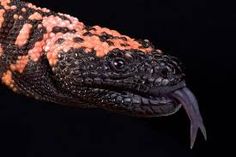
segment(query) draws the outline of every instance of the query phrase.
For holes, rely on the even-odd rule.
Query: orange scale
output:
[[[41,54],[36,51],[30,55],[31,60],[33,60],[34,62],[38,62],[36,61],[40,58]]]
[[[4,16],[5,10],[4,9],[0,9],[0,28],[1,28],[4,21]]]
[[[23,18],[23,16],[20,15],[19,18],[21,21]]]
[[[12,73],[9,69],[7,72],[3,73],[3,75],[1,79],[2,79],[2,83],[11,88],[15,87],[14,86],[14,81],[12,77]]]
[[[65,47],[61,50],[63,50],[63,52],[68,52],[71,48],[72,47],[69,46]]]
[[[48,60],[50,65],[56,65],[58,60],[58,55],[55,53],[48,53],[47,56]]]
[[[48,55],[46,55],[48,59],[52,58],[52,53],[50,52],[48,53],[46,54]]]
[[[61,48],[62,47],[53,46],[49,49],[48,53],[49,52],[59,51]]]
[[[43,18],[41,14],[37,12],[33,13],[32,15],[30,15],[28,19],[33,20],[42,20]]]
[[[46,13],[50,12],[50,10],[45,8],[41,8],[36,6],[31,3],[28,3],[27,7],[28,6],[30,8],[37,10],[39,10]]]
[[[93,48],[94,46],[95,45],[90,42],[87,42],[82,45],[84,47]]]
[[[124,35],[120,36],[123,37],[127,39],[128,40],[133,40],[128,36]]]
[[[43,50],[43,46],[45,42],[43,41],[38,41],[40,42],[36,42],[34,48],[30,50],[29,50],[28,54],[29,54],[31,60],[36,61],[34,62],[38,61],[38,60],[42,54]]]
[[[19,15],[15,14],[14,13],[13,17],[16,21],[19,17]]]
[[[22,8],[21,10],[22,12],[26,12],[26,8]]]
[[[110,51],[116,48],[115,46],[109,46],[108,51]]]
[[[50,12],[50,10],[46,8],[41,8],[40,10],[46,13]]]
[[[1,4],[6,10],[10,9],[9,3],[12,1],[8,0],[1,0],[0,2]]]
[[[83,50],[87,53],[91,52],[93,50],[90,48],[85,48],[85,50]],[[82,48],[81,46],[80,48]]]
[[[111,34],[114,36],[121,36],[121,35],[118,31],[112,30],[111,29]]]
[[[81,46],[81,44],[75,43],[71,46],[75,48],[80,48]]]
[[[113,43],[115,47],[120,47],[120,41],[116,39],[117,40],[112,40]]]
[[[58,51],[53,51],[51,56],[53,59],[57,59],[58,57]]]
[[[133,41],[132,41],[128,41],[128,44],[133,48],[138,48],[142,45],[137,42]]]
[[[126,50],[128,48],[123,47],[119,47],[120,50]]]
[[[107,54],[109,50],[108,48],[100,46],[99,48],[98,46],[97,52],[97,56],[100,56],[101,57]]]
[[[3,49],[0,43],[0,58],[3,54]]]
[[[18,8],[14,5],[9,8],[13,10],[17,9]]]
[[[100,30],[102,28],[100,26],[96,25],[92,27],[96,29],[96,30]]]
[[[76,48],[76,49],[81,47],[81,44],[73,43],[71,46],[71,48]]]
[[[103,57],[104,56],[104,52],[103,52],[99,49],[95,50],[96,52],[96,56],[99,57]]]
[[[17,38],[15,42],[15,45],[19,46],[20,47],[21,47],[27,43],[30,36],[30,33],[33,26],[30,24],[24,24],[21,30],[20,31],[19,36],[18,34]]]

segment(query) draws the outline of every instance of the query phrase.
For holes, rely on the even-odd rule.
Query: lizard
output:
[[[168,116],[174,114],[183,106],[191,122],[190,137],[190,147],[193,147],[199,128],[204,136],[205,140],[207,139],[206,130],[199,109],[197,99],[185,83],[185,76],[182,63],[175,57],[167,54],[156,48],[149,40],[137,39],[121,34],[117,31],[96,25],[94,26],[89,26],[80,21],[76,18],[67,14],[54,12],[46,8],[40,8],[31,3],[19,0],[0,0],[0,77],[2,84],[6,86],[14,92],[23,95],[34,98],[37,100],[51,102],[62,105],[73,106],[84,108],[98,108],[114,112],[123,113],[131,116],[142,117],[146,118]]]

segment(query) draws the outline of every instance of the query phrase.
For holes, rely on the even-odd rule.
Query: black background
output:
[[[53,10],[70,14],[77,17],[86,24],[93,25],[97,24],[111,28],[136,38],[148,38],[159,48],[170,54],[178,57],[185,64],[188,85],[193,91],[198,99],[202,115],[204,119],[208,135],[208,141],[204,143],[203,136],[199,134],[193,150],[189,150],[189,120],[183,110],[172,116],[163,118],[143,119],[130,117],[98,110],[83,110],[76,108],[69,108],[50,103],[43,103],[21,96],[17,95],[2,87],[0,89],[0,156],[18,156],[30,157],[65,156],[69,157],[80,156],[136,156],[177,157],[193,157],[212,156],[216,154],[229,156],[234,144],[233,130],[235,114],[233,108],[235,103],[233,87],[233,82],[235,78],[235,52],[232,48],[235,44],[234,29],[236,25],[236,15],[234,11],[234,5],[215,1],[211,2],[202,0],[125,0],[111,1],[103,0],[97,1],[87,0],[40,0],[30,0],[37,5],[47,7]]]

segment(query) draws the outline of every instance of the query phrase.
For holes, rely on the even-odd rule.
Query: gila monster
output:
[[[18,0],[0,0],[0,76],[1,82],[15,92],[30,97],[43,101],[53,102],[58,104],[78,106],[84,108],[100,108],[110,111],[123,113],[134,116],[141,117],[152,117],[167,116],[176,113],[182,105],[189,116],[191,123],[190,136],[192,149],[195,141],[198,129],[200,129],[206,140],[206,132],[196,99],[192,92],[187,88],[184,79],[185,75],[182,69],[180,62],[174,57],[164,53],[160,50],[154,47],[149,40],[138,40],[122,34],[114,30],[98,26],[87,26],[76,18],[66,14],[61,13],[57,13],[45,8],[41,8],[29,3]]]

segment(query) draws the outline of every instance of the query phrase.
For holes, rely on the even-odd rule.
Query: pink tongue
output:
[[[170,94],[181,103],[186,111],[191,122],[190,133],[191,138],[190,139],[190,144],[191,142],[190,148],[192,149],[195,142],[198,130],[200,128],[201,131],[206,141],[207,139],[207,135],[205,127],[203,123],[202,117],[199,110],[198,103],[195,97],[191,91],[186,87],[183,88],[175,91],[174,92]]]

